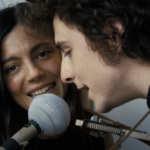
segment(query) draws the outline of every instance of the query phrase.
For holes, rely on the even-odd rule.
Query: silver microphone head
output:
[[[61,134],[66,131],[70,121],[70,113],[69,108],[66,102],[60,97],[56,95],[52,94],[43,94],[35,97],[31,103],[28,111],[28,115],[29,121],[32,120],[34,121],[40,126],[42,134],[48,136],[55,136]]]

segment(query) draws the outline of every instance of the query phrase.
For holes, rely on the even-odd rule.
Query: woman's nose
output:
[[[27,81],[31,82],[32,81],[36,81],[40,79],[44,74],[44,72],[38,67],[33,64],[30,64],[28,67],[27,72],[28,70],[27,74],[27,78],[26,76]]]

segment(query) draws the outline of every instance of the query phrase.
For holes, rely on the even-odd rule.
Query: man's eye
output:
[[[47,51],[43,51],[39,53],[38,56],[39,57],[41,58],[42,57],[48,56],[47,55],[51,52]]]
[[[64,57],[68,56],[71,57],[71,51],[67,51],[69,52],[64,53]]]
[[[9,73],[14,71],[20,66],[13,65],[11,66],[7,69],[7,73]]]

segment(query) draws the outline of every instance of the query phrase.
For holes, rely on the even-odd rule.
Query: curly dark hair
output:
[[[28,27],[27,28],[32,30],[32,36],[38,37],[40,38],[44,38],[48,36],[52,38],[54,37],[53,27],[53,23],[54,11],[52,11],[49,9],[53,7],[53,4],[51,3],[46,4],[48,3],[38,2],[40,3],[28,3],[28,4],[25,11],[24,18],[24,26]],[[30,34],[30,31],[27,33]]]
[[[45,11],[51,13],[50,17],[54,17],[52,16],[57,13],[61,20],[67,25],[75,25],[78,29],[78,30],[84,34],[90,47],[95,51],[99,51],[103,58],[111,62],[116,62],[116,56],[116,46],[112,47],[109,45],[108,40],[112,34],[115,38],[116,34],[119,38],[119,44],[121,44],[123,52],[130,58],[140,58],[145,61],[150,62],[150,27],[149,29],[150,24],[149,20],[150,16],[150,0],[50,0],[44,2],[48,5],[45,7]],[[106,21],[110,19],[116,19],[120,21],[124,27],[124,31],[122,35],[117,31],[118,30]],[[43,15],[41,20],[46,23],[50,16]],[[107,32],[103,30],[106,26],[110,26],[112,30],[111,32]],[[38,12],[42,15],[44,12]],[[101,49],[102,46],[105,49]],[[31,0],[36,1],[37,0]]]

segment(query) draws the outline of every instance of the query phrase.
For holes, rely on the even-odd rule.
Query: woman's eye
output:
[[[39,53],[38,56],[39,57],[41,58],[42,57],[48,56],[47,55],[51,52],[47,51],[43,51]]]
[[[71,57],[71,51],[67,51],[69,52],[64,53],[64,57],[68,56]]]
[[[14,71],[20,66],[13,65],[11,66],[7,69],[7,73],[9,73]]]

